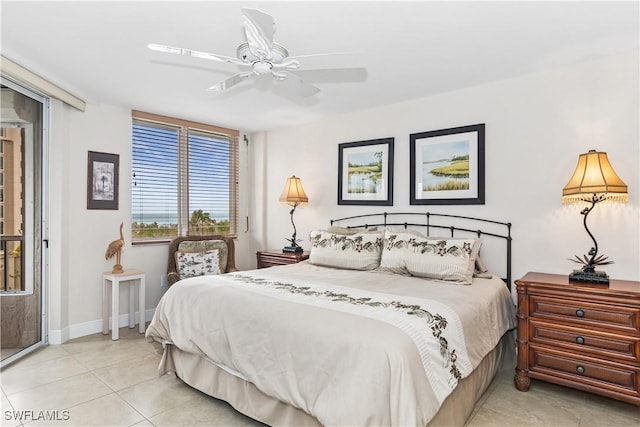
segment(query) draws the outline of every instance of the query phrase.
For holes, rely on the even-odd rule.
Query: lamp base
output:
[[[605,272],[599,271],[590,272],[586,272],[582,270],[574,270],[569,276],[569,280],[571,281],[586,282],[598,284],[609,284],[609,277]]]
[[[303,248],[299,246],[285,246],[283,249],[283,253],[301,253],[303,252]]]

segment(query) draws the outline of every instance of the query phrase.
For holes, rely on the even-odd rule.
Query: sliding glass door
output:
[[[48,99],[2,77],[1,83],[0,186],[0,332],[1,367],[34,350],[46,342],[44,307],[45,274],[44,223],[43,187],[45,182],[43,173],[48,111]]]

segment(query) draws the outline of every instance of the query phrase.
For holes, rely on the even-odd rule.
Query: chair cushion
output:
[[[227,270],[227,266],[228,250],[226,242],[223,240],[186,240],[179,243],[178,248],[178,252],[189,253],[207,252],[216,249],[218,252],[219,269],[220,273],[225,273]],[[176,260],[176,265],[177,264],[177,257]]]
[[[213,250],[202,252],[182,252],[178,251],[175,253],[176,265],[178,273],[181,279],[192,277],[207,275],[216,275],[221,273],[219,262],[219,249],[213,249]]]

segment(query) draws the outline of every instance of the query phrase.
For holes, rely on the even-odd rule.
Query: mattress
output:
[[[451,415],[465,418],[511,348],[508,331],[515,327],[515,315],[509,292],[500,278],[475,279],[472,285],[464,286],[381,272],[343,270],[315,266],[305,262],[293,265],[182,280],[170,288],[160,302],[147,332],[147,338],[165,344],[165,351],[160,368],[161,373],[173,371],[187,383],[211,395],[228,401],[241,412],[271,425],[417,425],[438,424],[442,416],[451,425]],[[445,417],[448,401],[467,402]]]

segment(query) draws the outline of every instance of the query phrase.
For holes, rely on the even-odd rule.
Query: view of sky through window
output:
[[[174,224],[178,223],[180,174],[188,180],[189,203],[188,210],[190,215],[197,209],[209,214],[210,218],[220,221],[229,219],[230,157],[229,142],[206,132],[190,131],[188,139],[187,160],[185,165],[179,165],[179,127],[148,125],[134,122],[133,126],[132,185],[132,222],[167,224]]]

